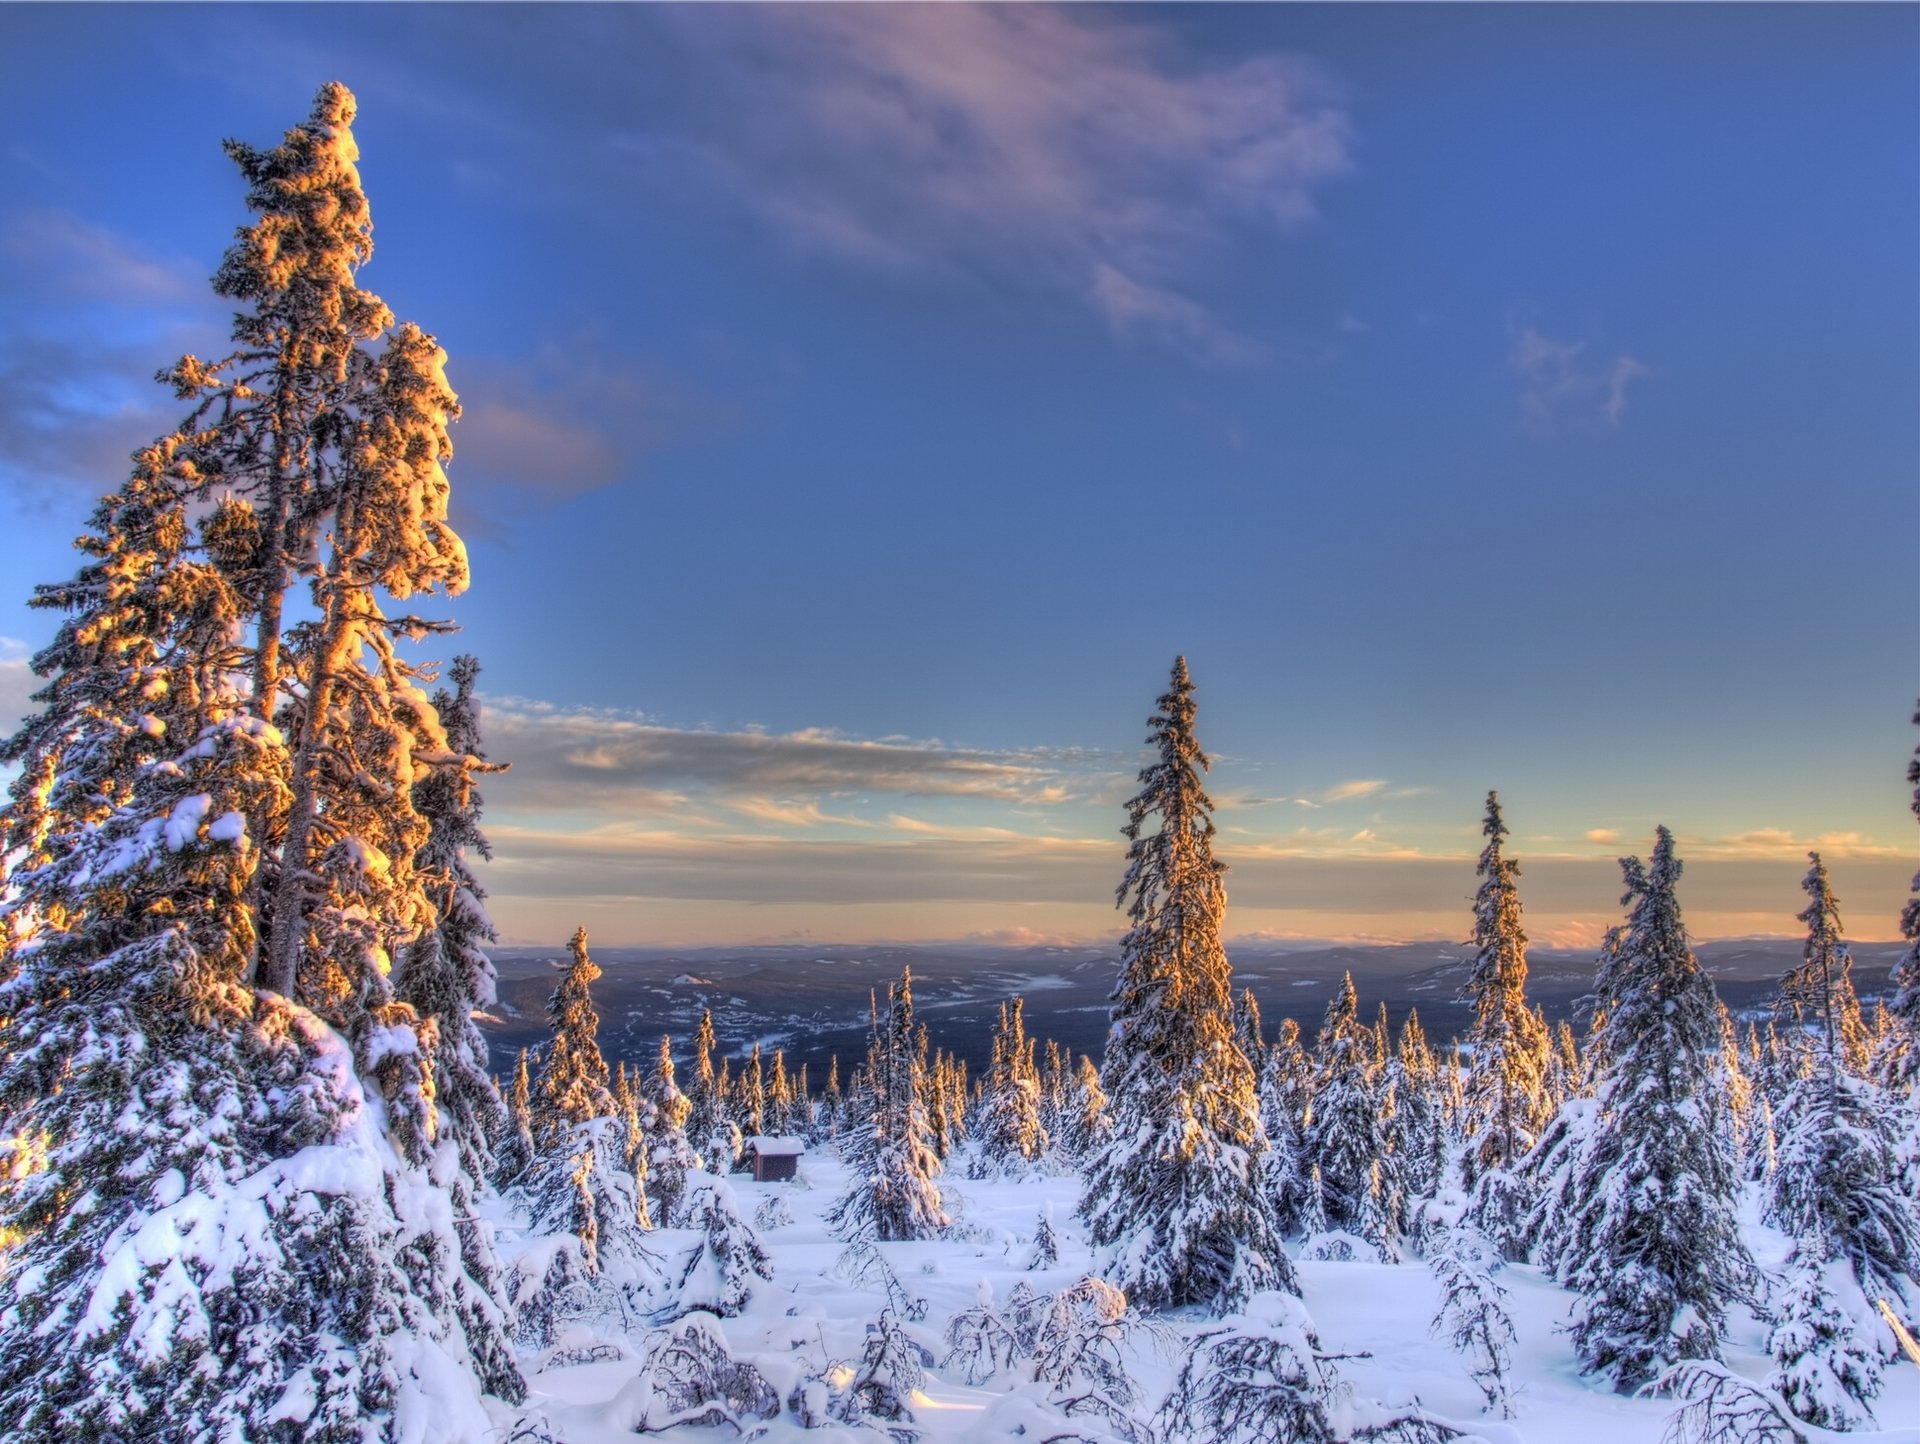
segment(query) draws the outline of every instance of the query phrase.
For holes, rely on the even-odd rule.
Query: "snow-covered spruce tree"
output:
[[[659,1204],[659,1219],[663,1224],[679,1227],[689,1174],[702,1165],[687,1136],[686,1128],[691,1112],[691,1101],[677,1086],[670,1038],[663,1035],[654,1067],[646,1079],[643,1092],[655,1115],[649,1173],[651,1190]]]
[[[1463,1161],[1464,1182],[1470,1189],[1487,1170],[1508,1168],[1533,1145],[1552,1112],[1545,1081],[1550,1043],[1525,999],[1527,958],[1518,887],[1519,865],[1503,855],[1502,840],[1507,834],[1496,792],[1489,792],[1483,831],[1488,840],[1476,870],[1482,880],[1474,901],[1474,941],[1478,951],[1464,991],[1474,1006],[1475,1021],[1465,1041],[1473,1059],[1466,1080],[1461,1133],[1468,1142]]]
[[[636,1152],[646,1147],[636,1107],[628,1117],[617,1106],[597,1039],[598,1019],[589,990],[601,972],[590,956],[584,927],[571,938],[572,962],[547,1002],[553,1034],[533,1096],[534,1158],[511,1190],[537,1233],[551,1236],[551,1246],[528,1251],[516,1264],[511,1286],[520,1307],[522,1338],[544,1344],[563,1320],[615,1297],[630,1299],[646,1295],[660,1282],[657,1258],[644,1242],[652,1224],[642,1183],[635,1175]]]
[[[1243,988],[1235,1000],[1233,1018],[1235,1035],[1243,1053],[1254,1067],[1257,1077],[1263,1062],[1266,1050],[1263,1025],[1258,1002],[1252,988]]]
[[[1260,1289],[1299,1290],[1257,1176],[1264,1147],[1254,1071],[1233,1035],[1231,973],[1219,934],[1225,907],[1224,866],[1212,857],[1212,805],[1200,778],[1209,763],[1194,733],[1194,691],[1183,656],[1177,659],[1146,740],[1159,754],[1139,775],[1141,789],[1128,804],[1128,867],[1116,895],[1129,914],[1101,1077],[1113,1124],[1105,1147],[1089,1161],[1079,1210],[1095,1247],[1110,1250],[1107,1277],[1143,1310],[1197,1304],[1228,1313]]]
[[[1358,1022],[1356,993],[1349,973],[1331,1000],[1315,1046],[1315,1085],[1309,1113],[1303,1124],[1308,1165],[1319,1172],[1327,1226],[1337,1230],[1362,1233],[1379,1180],[1377,1167],[1386,1156],[1385,1122],[1374,1031]]]
[[[1896,1095],[1911,1098],[1920,1093],[1920,873],[1916,873],[1900,919],[1901,931],[1909,946],[1894,968],[1892,978],[1895,990],[1889,1010],[1889,1029],[1877,1045],[1873,1065],[1877,1080]],[[1920,747],[1907,767],[1906,780],[1913,789],[1911,810],[1920,819]],[[1920,710],[1916,710],[1912,721],[1920,726]]]
[[[710,1172],[721,1174],[731,1171],[742,1150],[742,1134],[733,1119],[725,1076],[716,1074],[713,1063],[716,1040],[710,1010],[705,1009],[693,1043],[693,1071],[688,1090],[690,1109],[685,1129],[690,1144]]]
[[[969,1130],[974,1142],[972,1177],[988,1178],[1017,1173],[1037,1163],[1048,1147],[1048,1137],[1040,1119],[1040,1079],[1034,1056],[1034,1043],[1025,1033],[1023,1000],[1015,997],[1010,1004],[1002,1004],[993,1043],[990,1069],[975,1126]]]
[[[1401,1029],[1396,1048],[1385,1064],[1385,1086],[1391,1101],[1384,1131],[1388,1158],[1410,1211],[1415,1201],[1432,1197],[1440,1187],[1447,1166],[1447,1147],[1437,1068],[1416,1011],[1410,1009]],[[1408,1220],[1404,1216],[1399,1223],[1404,1228]]]
[[[1108,1101],[1100,1083],[1099,1071],[1089,1055],[1081,1054],[1069,1090],[1065,1133],[1058,1141],[1068,1158],[1079,1164],[1104,1148],[1112,1123]]]
[[[771,1135],[787,1135],[796,1131],[796,1107],[791,1082],[785,1066],[784,1051],[776,1048],[770,1075],[767,1082],[765,1112],[763,1124]]]
[[[453,1147],[461,1171],[474,1187],[483,1187],[494,1168],[491,1140],[507,1122],[504,1104],[488,1070],[488,1045],[473,1016],[496,1002],[496,973],[483,947],[497,938],[483,905],[485,893],[471,871],[469,856],[492,856],[479,822],[481,799],[472,782],[475,773],[502,769],[486,763],[480,749],[479,714],[472,690],[480,668],[472,655],[456,656],[448,675],[454,689],[436,691],[432,703],[443,727],[451,765],[436,767],[414,785],[415,806],[428,823],[428,837],[414,863],[434,904],[436,922],[406,952],[394,991],[434,1033],[433,1082],[439,1138]]]
[[[1765,1384],[1779,1395],[1795,1417],[1826,1430],[1849,1431],[1873,1425],[1870,1403],[1881,1387],[1881,1361],[1869,1331],[1876,1328],[1871,1306],[1842,1260],[1834,1254],[1826,1240],[1809,1239],[1789,1257],[1787,1286],[1775,1303],[1776,1322],[1767,1345],[1776,1365]]]
[[[609,1071],[597,1041],[599,1017],[591,999],[591,984],[602,975],[588,952],[586,929],[580,927],[569,941],[572,961],[547,1003],[553,1034],[534,1093],[534,1133],[537,1146],[548,1150],[578,1123],[615,1114]]]
[[[89,567],[38,599],[73,615],[37,663],[45,708],[5,749],[23,771],[7,813],[6,993],[0,1000],[0,1133],[12,1140],[0,1196],[0,1232],[13,1240],[0,1294],[0,1430],[12,1438],[193,1438],[299,1430],[304,1438],[461,1437],[488,1428],[480,1390],[516,1399],[522,1387],[485,1288],[465,1271],[446,1193],[430,1169],[438,1130],[435,1026],[391,992],[387,971],[438,919],[419,859],[431,831],[413,789],[453,758],[438,716],[392,641],[437,625],[385,617],[376,599],[464,588],[465,558],[446,521],[447,422],[457,411],[438,347],[354,281],[371,245],[346,88],[325,86],[309,119],[266,152],[232,142],[258,221],[240,232],[214,283],[242,305],[226,361],[181,360],[167,380],[194,409],[179,429],[136,456],[133,478],[97,512]],[[283,629],[283,593],[300,579],[312,586],[312,619]],[[221,490],[195,532],[187,516]]]
[[[914,1027],[910,969],[903,969],[901,981],[888,987],[886,1012],[871,1009],[867,1067],[860,1080],[860,1116],[849,1124],[842,1141],[849,1174],[848,1188],[828,1213],[835,1230],[845,1239],[909,1240],[937,1237],[949,1224],[936,1180],[941,1168],[933,1152],[925,1096],[926,1054]]]
[[[1284,1234],[1301,1231],[1306,1211],[1306,1196],[1312,1169],[1304,1131],[1312,1085],[1311,1067],[1301,1040],[1299,1025],[1291,1018],[1284,1018],[1265,1054],[1259,1083],[1262,1126],[1268,1140],[1268,1151],[1261,1160],[1262,1186],[1269,1199],[1277,1226]]]
[[[1572,1335],[1584,1371],[1609,1373],[1620,1390],[1638,1389],[1670,1362],[1717,1356],[1725,1305],[1753,1270],[1733,1219],[1734,1170],[1715,1116],[1726,1105],[1717,1075],[1723,1033],[1713,987],[1692,951],[1674,889],[1681,871],[1670,831],[1661,827],[1649,866],[1634,858],[1622,859],[1628,920],[1609,934],[1595,986],[1605,1022],[1594,1044],[1602,1066],[1596,1093],[1599,1118],[1574,1167],[1564,1234],[1562,1281],[1579,1295]]]
[[[1802,963],[1783,980],[1782,995],[1810,1036],[1797,1029],[1795,1050],[1803,1059],[1774,1119],[1778,1140],[1764,1217],[1803,1243],[1818,1238],[1832,1255],[1845,1260],[1869,1298],[1888,1298],[1909,1315],[1920,1302],[1920,1220],[1901,1186],[1895,1140],[1884,1093],[1849,1069],[1848,1017],[1858,1017],[1836,900],[1818,854],[1812,854],[1803,886],[1811,901],[1798,918],[1809,928]]]
[[[507,1117],[494,1150],[495,1162],[493,1180],[498,1187],[505,1188],[514,1182],[533,1160],[534,1153],[531,1077],[527,1050],[523,1047],[518,1054],[513,1080],[506,1093]]]
[[[756,1040],[747,1063],[736,1086],[735,1116],[744,1134],[750,1137],[765,1134],[766,1089],[760,1041]],[[744,1159],[734,1165],[738,1168],[745,1166]]]

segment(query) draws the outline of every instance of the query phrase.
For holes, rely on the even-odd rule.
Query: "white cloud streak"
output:
[[[1508,361],[1520,381],[1522,412],[1531,427],[1550,432],[1564,416],[1579,414],[1602,417],[1609,426],[1618,427],[1625,415],[1629,385],[1650,375],[1647,365],[1625,353],[1606,361],[1589,358],[1587,341],[1559,341],[1529,326],[1517,334]]]

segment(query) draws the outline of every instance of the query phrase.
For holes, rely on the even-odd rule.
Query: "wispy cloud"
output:
[[[1630,355],[1620,354],[1608,360],[1590,356],[1588,341],[1560,341],[1528,325],[1516,335],[1508,361],[1520,380],[1522,412],[1530,425],[1541,430],[1552,430],[1562,417],[1578,413],[1602,418],[1610,426],[1619,426],[1625,414],[1629,385],[1650,375],[1647,365]]]
[[[104,302],[118,306],[171,305],[206,297],[205,279],[193,265],[178,259],[153,256],[128,238],[60,209],[38,208],[15,216],[0,228],[0,294],[23,294],[41,300]]]
[[[146,251],[129,239],[63,210],[29,209],[0,224],[0,299],[20,303],[13,322],[0,331],[0,492],[27,509],[70,508],[75,488],[98,496],[124,480],[132,450],[177,424],[183,407],[153,380],[156,367],[189,349],[205,352],[225,335],[225,303],[213,296],[193,265]]]
[[[1619,842],[1621,835],[1617,829],[1607,828],[1591,828],[1584,833],[1586,838],[1590,843],[1605,845],[1611,845]]]
[[[631,713],[557,709],[523,699],[489,697],[484,704],[489,751],[513,762],[513,771],[489,785],[489,795],[519,810],[603,809],[641,801],[674,811],[706,798],[763,823],[810,827],[852,820],[823,810],[825,798],[885,795],[986,800],[1004,804],[1044,804],[1061,800],[1071,775],[1105,775],[1085,754],[1039,751],[999,752],[953,747],[935,741],[865,740],[818,728],[777,735],[755,730],[726,731],[670,727]]]
[[[1298,58],[1269,54],[1228,62],[1187,54],[1170,33],[1129,17],[1068,7],[958,6],[794,6],[735,11],[697,6],[662,14],[701,75],[707,110],[694,137],[628,136],[636,154],[691,153],[741,199],[801,247],[897,271],[997,277],[1078,300],[1094,309],[1118,335],[1163,341],[1216,363],[1250,360],[1260,349],[1219,320],[1196,295],[1207,257],[1237,224],[1284,231],[1315,216],[1317,189],[1350,167],[1351,123],[1337,87],[1323,70]]]
[[[1695,839],[1681,837],[1676,844],[1681,853],[1732,859],[1786,859],[1803,860],[1808,852],[1820,852],[1824,858],[1892,858],[1906,856],[1910,849],[1877,843],[1857,832],[1843,832],[1801,835],[1788,828],[1764,827],[1726,836]]]
[[[1334,803],[1370,797],[1380,793],[1388,786],[1385,779],[1363,779],[1343,782],[1325,791],[1318,799],[1324,803]]]
[[[486,535],[499,531],[527,509],[571,499],[634,476],[648,455],[731,422],[727,406],[662,372],[648,372],[612,356],[601,339],[587,336],[547,342],[529,357],[512,360],[484,357],[459,362],[451,374],[462,396],[463,415],[456,428],[456,520]]]

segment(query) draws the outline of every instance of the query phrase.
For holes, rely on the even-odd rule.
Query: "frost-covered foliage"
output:
[[[1671,1362],[1717,1356],[1725,1305],[1750,1276],[1752,1267],[1733,1220],[1734,1170],[1717,1117],[1726,1104],[1720,1082],[1721,1016],[1711,983],[1692,952],[1674,888],[1681,870],[1670,832],[1660,828],[1649,867],[1634,858],[1622,860],[1629,920],[1609,934],[1596,986],[1605,1022],[1594,1043],[1603,1070],[1597,1087],[1598,1119],[1572,1168],[1558,1254],[1564,1282],[1581,1295],[1572,1331],[1583,1369],[1608,1373],[1622,1391],[1639,1387]]]
[[[1124,1295],[1102,1280],[1087,1275],[1070,1287],[1053,1293],[1038,1293],[1023,1282],[1015,1285],[1002,1309],[995,1306],[990,1285],[982,1279],[975,1304],[950,1318],[944,1332],[947,1352],[942,1362],[974,1386],[1019,1370],[1044,1389],[1048,1404],[1069,1418],[1087,1419],[1106,1435],[1123,1440],[1150,1440],[1151,1434],[1134,1414],[1141,1402],[1129,1355],[1138,1344],[1156,1337],[1128,1306]]]
[[[1212,858],[1212,805],[1200,779],[1209,762],[1194,734],[1194,691],[1182,656],[1148,726],[1158,758],[1139,773],[1141,789],[1128,804],[1128,866],[1116,896],[1129,915],[1101,1078],[1113,1123],[1106,1144],[1088,1163],[1080,1210],[1096,1246],[1110,1250],[1108,1276],[1142,1309],[1198,1304],[1228,1313],[1260,1289],[1298,1287],[1259,1182],[1259,1158],[1265,1150],[1253,1069],[1233,1034],[1230,968],[1219,935],[1225,907],[1224,866]],[[1145,824],[1157,815],[1160,828],[1149,835]]]
[[[1272,1292],[1253,1301],[1244,1324],[1232,1330],[1200,1333],[1189,1344],[1176,1380],[1154,1420],[1171,1444],[1261,1444],[1281,1440],[1299,1444],[1332,1444],[1337,1437],[1328,1409],[1335,1382],[1319,1359],[1319,1341],[1304,1306],[1297,1298]]]
[[[861,1079],[858,1121],[849,1124],[843,1139],[843,1153],[849,1165],[850,1183],[828,1217],[843,1238],[893,1240],[936,1237],[949,1224],[936,1180],[941,1168],[932,1148],[925,1087],[926,1067],[925,1038],[914,1027],[910,970],[903,970],[901,982],[888,988],[886,1013],[871,1010],[867,1069]]]
[[[765,1199],[756,1207],[753,1221],[756,1229],[769,1230],[794,1225],[795,1217],[790,1206],[785,1198],[775,1195]]]
[[[702,1232],[702,1242],[689,1258],[679,1282],[677,1307],[688,1310],[703,1310],[723,1318],[738,1315],[752,1295],[751,1278],[773,1279],[772,1260],[755,1232],[740,1216],[732,1190],[719,1178],[699,1174],[688,1192],[685,1207],[686,1225]]]
[[[778,1416],[782,1405],[777,1390],[752,1363],[734,1359],[714,1316],[696,1311],[645,1337],[635,1377],[621,1389],[609,1406],[609,1418],[614,1427],[648,1435],[686,1427],[728,1425],[739,1435],[753,1422]]]
[[[1460,1130],[1467,1143],[1463,1172],[1470,1188],[1486,1170],[1509,1168],[1533,1145],[1551,1114],[1546,1078],[1549,1042],[1537,1016],[1528,1008],[1525,998],[1527,959],[1518,888],[1519,865],[1503,855],[1502,840],[1507,834],[1496,792],[1489,792],[1483,831],[1488,840],[1476,868],[1482,881],[1474,901],[1474,939],[1478,952],[1464,990],[1475,1008],[1474,1024],[1466,1040],[1473,1062],[1466,1076]]]
[[[1506,1290],[1491,1277],[1495,1251],[1490,1242],[1466,1229],[1453,1230],[1443,1246],[1434,1252],[1428,1263],[1442,1291],[1442,1301],[1432,1323],[1432,1333],[1444,1337],[1465,1360],[1470,1374],[1483,1392],[1488,1410],[1498,1410],[1502,1417],[1511,1417],[1514,1327],[1505,1307]]]
[[[453,993],[484,988],[484,964],[464,953],[484,925],[448,888],[459,828],[435,824],[435,775],[472,769],[395,643],[445,628],[383,613],[378,599],[463,590],[467,563],[447,518],[448,422],[459,412],[437,344],[356,284],[372,245],[346,88],[326,85],[309,119],[267,151],[231,142],[254,213],[215,275],[215,291],[241,302],[226,360],[181,359],[166,378],[191,411],[178,429],[136,455],[131,477],[97,509],[77,577],[37,591],[36,604],[68,613],[54,643],[34,659],[42,710],[0,752],[20,768],[5,814],[0,1023],[0,1236],[9,1242],[0,1300],[0,1432],[21,1440],[134,1437],[462,1438],[489,1428],[479,1394],[521,1395],[466,1188],[483,1168],[485,1116],[497,1105]],[[452,938],[449,988],[426,986],[434,943]],[[397,995],[389,974],[418,956],[420,990]],[[302,621],[284,624],[284,593],[304,582]]]
[[[1873,1339],[1862,1330],[1873,1328],[1871,1308],[1843,1259],[1820,1257],[1817,1244],[1806,1253],[1790,1257],[1787,1285],[1773,1304],[1777,1319],[1767,1345],[1776,1365],[1766,1382],[1797,1418],[1823,1428],[1844,1431],[1865,1427],[1874,1423],[1869,1401],[1880,1392],[1881,1362]]]

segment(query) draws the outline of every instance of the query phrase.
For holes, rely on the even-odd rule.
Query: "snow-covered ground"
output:
[[[1573,1297],[1528,1265],[1507,1265],[1496,1272],[1517,1336],[1511,1419],[1490,1415],[1465,1363],[1430,1327],[1441,1295],[1427,1264],[1413,1257],[1404,1263],[1295,1261],[1321,1345],[1357,1399],[1413,1405],[1497,1444],[1657,1444],[1675,1407],[1671,1400],[1623,1397],[1580,1376],[1565,1327]],[[1019,1282],[1043,1292],[1067,1288],[1095,1265],[1073,1211],[1080,1191],[1077,1177],[1038,1174],[1016,1181],[941,1180],[954,1227],[948,1239],[878,1246],[908,1294],[926,1300],[925,1318],[907,1329],[935,1361],[911,1402],[913,1427],[925,1440],[1041,1440],[1069,1429],[1057,1413],[1039,1414],[1019,1365],[976,1388],[942,1365],[946,1321],[978,1301],[983,1283],[1002,1304]],[[773,1260],[774,1279],[756,1282],[745,1312],[720,1324],[734,1358],[750,1360],[784,1397],[809,1372],[859,1358],[868,1327],[888,1304],[883,1290],[850,1282],[834,1269],[844,1250],[823,1217],[845,1184],[845,1168],[830,1150],[809,1152],[797,1183],[756,1183],[740,1173],[729,1176],[741,1216],[751,1221],[769,1199],[784,1199],[794,1221],[757,1230]],[[634,1319],[574,1331],[560,1347],[610,1343],[620,1356],[555,1366],[550,1349],[526,1356],[530,1413],[544,1416],[550,1437],[566,1444],[611,1444],[634,1439],[633,1383],[648,1324]],[[1920,1369],[1902,1360],[1888,1365],[1876,1412],[1883,1433],[1833,1435],[1807,1427],[1806,1437],[1920,1444]],[[1185,1338],[1218,1322],[1196,1315],[1163,1317],[1163,1337],[1133,1350],[1132,1367],[1149,1417],[1174,1384]],[[1755,1382],[1768,1372],[1764,1326],[1742,1309],[1732,1315],[1726,1363]],[[1758,1263],[1777,1267],[1787,1243],[1748,1215],[1743,1222]],[[1060,1244],[1057,1266],[1029,1270],[1042,1211],[1049,1211]],[[822,1444],[837,1431],[807,1431],[785,1410],[757,1436]],[[693,1232],[662,1230],[651,1237],[664,1258],[678,1258],[699,1243]],[[508,1260],[533,1242],[509,1219],[500,1220],[499,1243]],[[733,1437],[732,1429],[680,1426],[659,1436],[692,1440]],[[847,1430],[841,1437],[873,1439],[877,1434]]]

